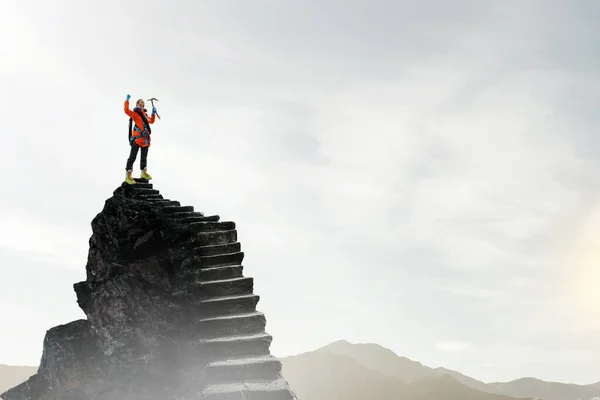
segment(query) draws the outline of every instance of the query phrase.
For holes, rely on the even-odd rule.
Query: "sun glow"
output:
[[[600,248],[593,252],[594,254],[584,256],[579,265],[575,266],[573,270],[572,287],[575,297],[582,306],[587,309],[596,313],[600,306]]]
[[[575,308],[573,311],[585,318],[582,322],[586,325],[591,324],[600,330],[600,315],[597,313],[600,308],[600,207],[590,214],[588,219],[584,225],[570,258],[569,262],[565,263],[562,276],[570,301],[571,299]]]

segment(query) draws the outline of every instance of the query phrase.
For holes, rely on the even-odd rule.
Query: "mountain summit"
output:
[[[85,281],[74,284],[78,304],[87,318],[49,329],[44,339],[41,363],[36,374],[23,383],[1,395],[4,400],[23,400],[27,399],[62,400],[190,400],[251,399],[292,400],[296,398],[281,374],[281,362],[270,354],[271,336],[265,332],[265,316],[255,309],[260,297],[253,293],[253,278],[242,276],[242,252],[234,222],[220,221],[219,215],[207,216],[175,201],[164,199],[150,183],[138,179],[137,185],[122,184],[105,203],[103,210],[93,219]]]

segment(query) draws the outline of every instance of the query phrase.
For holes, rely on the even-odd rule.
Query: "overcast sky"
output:
[[[0,316],[0,364],[38,365],[46,329],[83,317],[71,285],[84,279],[91,221],[124,178],[128,119],[121,109],[127,93],[134,99],[156,97],[160,119],[154,126],[148,169],[162,195],[238,224],[239,239],[246,254],[244,275],[253,276],[276,356],[305,352],[339,339],[380,344],[431,367],[444,366],[485,381],[504,381],[526,376],[565,382],[590,383],[600,380],[597,361],[600,350],[600,152],[598,98],[600,91],[600,3],[596,1],[485,1],[271,0],[239,1],[82,1],[2,0],[0,16]]]

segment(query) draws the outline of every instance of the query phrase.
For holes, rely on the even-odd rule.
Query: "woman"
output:
[[[141,148],[140,168],[142,171],[140,178],[150,180],[153,178],[147,173],[147,157],[150,144],[150,139],[151,131],[150,124],[154,124],[156,112],[155,106],[152,109],[152,113],[149,118],[146,112],[145,104],[142,99],[137,100],[135,107],[132,112],[129,108],[129,100],[131,96],[127,94],[124,104],[124,111],[130,118],[129,140],[131,148],[129,157],[126,164],[126,175],[125,182],[129,184],[135,184],[136,182],[132,176],[133,165],[136,159],[138,152]],[[132,131],[132,122],[134,123]]]

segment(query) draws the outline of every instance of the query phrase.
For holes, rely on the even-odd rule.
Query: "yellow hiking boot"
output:
[[[131,185],[132,184],[136,184],[136,182],[132,176],[132,171],[128,171],[126,175],[125,181],[126,183]]]
[[[141,179],[145,179],[149,181],[150,180],[152,179],[152,176],[148,174],[146,170],[143,170],[140,177]]]

